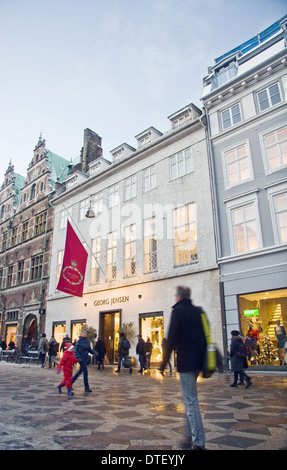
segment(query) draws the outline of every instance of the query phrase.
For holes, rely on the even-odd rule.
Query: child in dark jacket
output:
[[[238,375],[240,378],[240,384],[244,384],[244,379],[247,383],[246,388],[247,388],[251,385],[251,381],[245,372],[243,368],[247,367],[247,362],[243,339],[240,335],[240,331],[234,330],[230,332],[232,337],[231,342],[229,355],[231,359],[231,369],[234,373],[234,382],[229,386],[233,387],[237,387]]]
[[[57,373],[61,373],[61,369],[63,366],[63,370],[64,378],[57,388],[58,388],[59,393],[63,393],[62,392],[61,388],[66,385],[68,397],[69,396],[75,395],[74,394],[71,389],[72,389],[72,379],[73,367],[74,363],[78,362],[74,355],[74,346],[70,343],[66,343],[65,347],[66,347],[62,358],[58,366]]]

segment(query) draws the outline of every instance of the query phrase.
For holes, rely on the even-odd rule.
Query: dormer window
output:
[[[214,71],[214,75],[211,80],[212,87],[212,91],[213,90],[228,82],[228,81],[232,79],[236,76],[238,72],[238,68],[237,64],[235,60],[233,60],[233,61],[226,65],[221,67]]]

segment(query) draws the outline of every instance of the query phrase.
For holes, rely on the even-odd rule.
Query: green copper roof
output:
[[[47,149],[48,154],[47,155],[48,157],[49,167],[51,171],[50,184],[51,184],[53,188],[54,186],[57,181],[62,182],[67,176],[69,172],[69,166],[71,162],[65,158],[61,157]]]

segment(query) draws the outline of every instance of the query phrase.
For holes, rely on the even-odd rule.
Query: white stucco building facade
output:
[[[98,335],[105,341],[110,362],[115,362],[119,327],[124,323],[133,322],[136,334],[141,333],[145,341],[149,336],[153,344],[152,363],[161,360],[161,343],[168,330],[171,308],[175,301],[175,287],[181,284],[191,286],[193,304],[202,306],[208,314],[214,338],[220,348],[222,348],[222,331],[218,269],[216,259],[209,174],[205,130],[200,109],[191,104],[168,117],[171,129],[163,134],[152,126],[136,136],[137,148],[124,143],[112,151],[112,163],[100,157],[91,163],[87,173],[75,172],[68,177],[66,185],[59,189],[52,202],[55,216],[50,273],[51,279],[47,302],[46,335],[54,335],[59,342],[65,333],[76,339],[83,324],[97,329]],[[88,258],[83,298],[73,297],[56,290],[65,244],[67,216],[87,250]],[[86,212],[91,207],[96,215],[92,220],[85,217]],[[136,337],[133,338],[131,354],[135,356]]]

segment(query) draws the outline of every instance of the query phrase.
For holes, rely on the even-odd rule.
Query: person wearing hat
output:
[[[63,370],[64,378],[61,383],[57,386],[59,393],[63,393],[61,389],[66,385],[67,391],[67,395],[70,396],[75,395],[72,391],[72,379],[73,367],[74,363],[78,362],[74,355],[74,346],[70,342],[66,342],[64,348],[65,350],[62,358],[58,366],[57,371],[58,375],[61,371],[61,367]]]
[[[75,348],[75,356],[78,361],[80,365],[79,371],[73,376],[72,383],[74,383],[83,372],[83,378],[84,382],[85,392],[92,392],[89,386],[88,379],[88,372],[87,365],[90,359],[89,354],[94,354],[97,358],[98,352],[92,349],[90,345],[90,342],[87,337],[87,328],[82,328],[81,335],[76,343]]]
[[[137,371],[142,374],[143,370],[146,370],[145,355],[145,342],[142,338],[142,335],[140,334],[137,335],[138,339],[138,342],[136,348],[136,354],[140,355],[139,356],[140,368],[141,369]]]
[[[245,380],[247,384],[245,388],[249,388],[252,382],[249,376],[245,373],[244,368],[248,367],[247,362],[246,356],[247,354],[247,350],[239,331],[233,330],[231,333],[231,342],[229,355],[231,360],[231,369],[234,373],[234,382],[229,386],[233,387],[237,387],[238,377],[239,375],[240,379],[239,385],[243,385]]]

